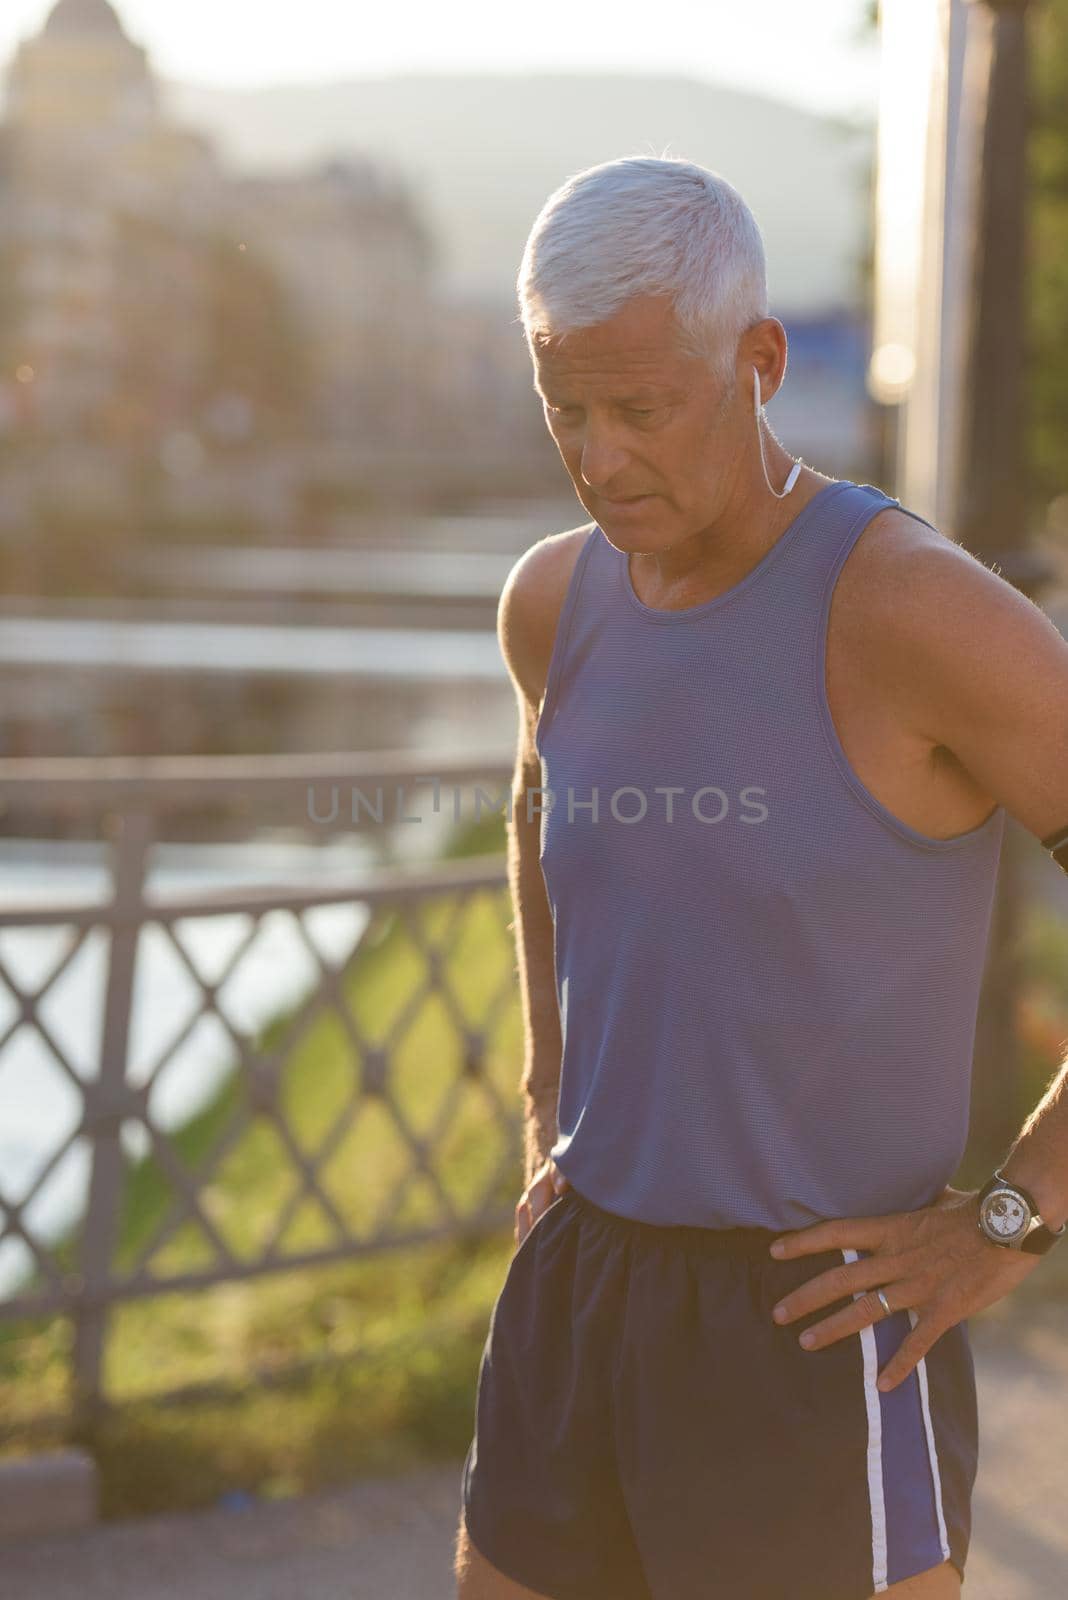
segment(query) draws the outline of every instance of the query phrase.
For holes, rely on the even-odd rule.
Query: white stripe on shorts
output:
[[[931,1470],[940,1542],[943,1558],[949,1560],[951,1555],[944,1515],[939,1465],[930,1407],[928,1377],[925,1358],[921,1358],[916,1368],[919,1385],[923,1418],[927,1442],[928,1453]],[[909,1309],[908,1314],[911,1325],[914,1329],[918,1319],[915,1310]]]
[[[887,1531],[883,1477],[881,1396],[876,1386],[878,1374],[878,1355],[873,1324],[860,1331],[863,1360],[863,1373],[868,1432],[867,1470],[872,1532],[872,1571],[873,1593],[880,1593],[888,1587],[888,1564]],[[858,1251],[844,1247],[841,1252],[848,1265],[858,1260]],[[857,1291],[853,1296],[856,1300],[863,1291]],[[929,1434],[929,1449],[933,1440]]]

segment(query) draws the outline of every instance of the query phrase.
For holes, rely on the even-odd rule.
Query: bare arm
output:
[[[524,1056],[521,1086],[524,1102],[524,1181],[528,1187],[547,1159],[556,1137],[562,1042],[555,976],[553,922],[540,862],[540,805],[531,791],[540,791],[543,773],[533,739],[544,696],[558,617],[578,554],[589,526],[542,540],[528,551],[511,571],[500,600],[497,636],[515,688],[518,711],[518,736],[508,843],[508,864],[514,914],[514,930],[524,1030]]]
[[[562,1045],[559,1012],[555,984],[553,930],[552,919],[539,860],[540,818],[536,802],[528,812],[528,793],[541,787],[541,769],[532,741],[538,715],[525,699],[519,701],[519,737],[513,787],[513,811],[508,843],[508,865],[514,915],[514,930],[524,1029],[524,1055],[521,1088],[524,1098],[524,1182],[529,1184],[546,1159],[558,1133],[557,1114]]]
[[[886,670],[910,688],[917,726],[951,751],[986,791],[1040,840],[1068,823],[1068,643],[1040,608],[957,546],[942,541],[916,549],[900,564],[898,585],[879,591],[886,612]],[[1018,1135],[1002,1170],[1033,1191],[1043,1216],[1054,1229],[1068,1217],[1068,1060]]]

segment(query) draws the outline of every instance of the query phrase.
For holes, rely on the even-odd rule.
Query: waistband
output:
[[[755,1226],[719,1228],[679,1224],[654,1224],[606,1210],[570,1185],[554,1203],[570,1203],[580,1216],[615,1234],[621,1240],[635,1240],[713,1255],[762,1255],[772,1264],[767,1247],[784,1231]]]

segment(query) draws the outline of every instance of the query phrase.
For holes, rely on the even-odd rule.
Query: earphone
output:
[[[758,437],[762,467],[769,490],[776,498],[783,498],[791,491],[800,473],[802,462],[801,458],[796,459],[787,479],[784,489],[780,492],[775,491],[768,476],[764,453],[763,433],[759,423],[761,408],[759,376],[758,371],[754,366],[754,413],[758,420]]]

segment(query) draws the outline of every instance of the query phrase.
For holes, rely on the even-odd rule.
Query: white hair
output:
[[[558,336],[608,320],[636,295],[670,295],[682,351],[705,361],[722,386],[732,382],[738,338],[750,326],[768,315],[764,244],[756,219],[738,191],[721,174],[679,157],[632,155],[595,165],[570,177],[547,198],[529,234],[517,279],[520,317],[532,357],[535,337]]]

